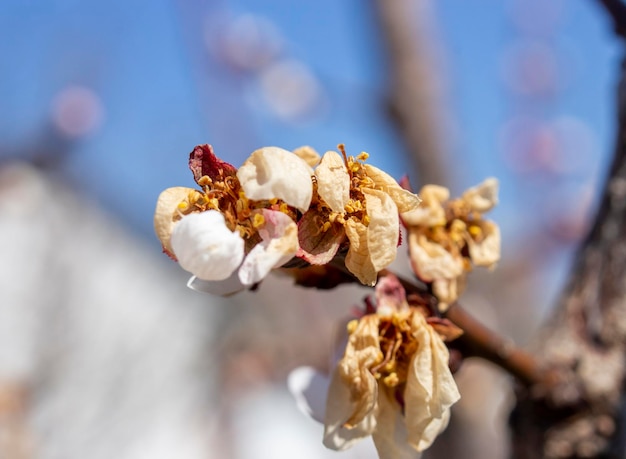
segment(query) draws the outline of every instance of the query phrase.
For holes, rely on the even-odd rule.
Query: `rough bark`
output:
[[[535,346],[537,356],[545,366],[557,371],[559,377],[555,384],[537,385],[518,390],[518,403],[510,418],[513,431],[513,457],[517,459],[536,458],[581,458],[585,457],[612,458],[624,457],[625,449],[622,421],[624,400],[623,393],[626,356],[626,60],[621,68],[617,95],[618,111],[618,130],[613,162],[605,182],[601,203],[592,229],[579,250],[567,285],[557,305],[554,317],[544,328]],[[624,6],[620,1],[601,0],[615,21],[616,30],[619,35],[623,34],[626,15]]]

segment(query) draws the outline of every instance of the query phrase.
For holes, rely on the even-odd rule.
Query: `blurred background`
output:
[[[370,153],[370,162],[398,178],[407,173],[416,189],[427,182],[448,186],[454,195],[492,175],[500,179],[500,205],[488,217],[501,224],[504,256],[495,273],[474,272],[461,302],[485,323],[525,346],[548,313],[562,286],[574,248],[587,229],[612,149],[615,123],[614,82],[621,52],[603,12],[593,0],[356,1],[221,0],[111,0],[104,2],[69,0],[3,0],[0,4],[0,262],[0,458],[142,458],[340,458],[321,445],[322,426],[300,414],[285,386],[289,370],[307,364],[326,372],[338,323],[369,291],[347,286],[328,293],[293,288],[287,279],[269,278],[258,291],[223,299],[186,290],[187,275],[164,255],[152,231],[152,214],[158,193],[169,186],[195,186],[186,161],[195,144],[212,143],[218,156],[237,166],[259,146],[275,145],[290,149],[309,144],[322,153],[344,142],[349,154]],[[463,399],[454,409],[452,425],[426,456],[501,458],[508,452],[506,426],[512,391],[509,377],[486,363],[468,361],[457,375]],[[375,458],[370,441],[340,455],[347,458]],[[399,257],[394,268],[407,275],[406,256]]]

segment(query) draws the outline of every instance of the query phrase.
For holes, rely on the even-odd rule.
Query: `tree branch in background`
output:
[[[377,0],[378,16],[389,59],[389,106],[397,126],[416,167],[419,184],[432,183],[447,184],[444,162],[441,157],[445,154],[440,128],[441,92],[438,87],[438,76],[434,70],[425,31],[426,19],[422,19],[414,7],[419,6],[423,11],[431,3],[427,0],[421,0],[417,2],[410,0]]]

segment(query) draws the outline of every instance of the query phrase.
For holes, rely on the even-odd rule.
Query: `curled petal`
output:
[[[155,232],[161,243],[164,249],[170,253],[173,253],[170,240],[172,232],[174,228],[174,217],[179,204],[185,200],[190,194],[197,191],[186,187],[173,187],[165,190],[160,194],[158,198],[154,216],[154,226]]]
[[[368,176],[372,179],[376,186],[376,188],[381,190],[388,194],[394,202],[400,212],[408,212],[418,208],[421,201],[420,197],[413,193],[401,187],[396,180],[382,170],[368,164],[364,164],[364,166]]]
[[[379,335],[378,330],[379,318],[376,314],[362,317],[358,322],[356,328],[349,336],[344,356],[338,363],[339,374],[350,389],[350,400],[354,402],[353,410],[349,417],[344,420],[344,425],[349,428],[360,423],[364,419],[374,412],[377,401],[377,382],[370,370],[379,360],[382,356],[379,347]]]
[[[306,162],[312,168],[318,165],[320,161],[320,156],[315,149],[309,146],[303,146],[294,150],[293,153],[300,158]]]
[[[469,252],[473,263],[478,266],[483,266],[490,267],[500,260],[501,237],[499,227],[493,222],[486,221],[482,223],[481,227],[484,237],[481,242],[475,242],[470,236],[467,240],[469,248]]]
[[[184,216],[175,226],[171,238],[171,245],[181,267],[203,280],[223,280],[228,278],[240,265],[244,255],[244,242],[237,232],[233,232],[228,229],[221,212],[210,210],[199,213],[194,213]]]
[[[311,367],[299,367],[290,372],[288,379],[288,389],[296,400],[297,407],[305,414],[322,423],[325,416],[325,407],[327,395],[330,383],[329,376],[321,373]]]
[[[351,395],[349,387],[340,375],[337,368],[332,374],[328,392],[325,412],[323,444],[328,448],[339,451],[345,450],[351,447],[360,440],[370,435],[375,431],[377,423],[373,410],[366,415],[359,424],[354,425],[349,428],[345,426],[346,421],[355,410],[356,401],[351,399]]]
[[[190,154],[189,163],[189,167],[193,174],[196,182],[198,183],[203,176],[208,176],[214,180],[222,180],[225,176],[234,175],[237,171],[235,167],[228,163],[219,159],[213,152],[212,146],[207,144],[196,146]]]
[[[498,188],[499,184],[497,179],[493,178],[488,178],[478,185],[465,191],[461,198],[475,211],[483,213],[492,209],[498,203]]]
[[[399,235],[399,219],[398,210],[394,202],[388,194],[382,191],[367,189],[362,189],[363,193],[365,197],[367,214],[370,220],[367,230],[367,242],[370,260],[375,271],[377,272],[387,267],[396,258]]]
[[[422,451],[430,446],[436,437],[447,425],[450,406],[459,400],[460,396],[456,384],[448,366],[449,354],[445,345],[437,333],[426,322],[422,314],[413,314],[412,330],[419,343],[419,348],[411,360],[404,397],[405,403],[405,412],[409,443],[418,451]]]
[[[321,231],[317,210],[308,210],[298,222],[298,237],[300,247],[297,256],[314,265],[324,265],[328,263],[333,259],[345,237],[345,231],[342,225],[336,222],[326,231]]]
[[[266,147],[255,151],[238,170],[237,175],[246,196],[251,199],[260,200],[277,198],[282,200],[289,205],[296,207],[303,212],[307,210],[312,198],[312,179],[313,171],[307,163],[293,153],[277,147]]]
[[[463,260],[459,257],[455,257],[443,247],[437,243],[431,242],[422,234],[416,231],[409,231],[409,244],[411,263],[413,269],[417,276],[424,281],[429,282],[439,279],[453,279],[461,275],[463,271]]]
[[[200,279],[195,276],[192,276],[187,283],[187,287],[198,292],[207,293],[226,297],[232,295],[245,289],[245,287],[241,282],[236,271],[235,271],[226,279],[218,281],[208,281]]]
[[[350,177],[342,157],[337,153],[333,151],[329,151],[324,154],[319,165],[315,170],[315,174],[317,178],[319,196],[323,199],[334,212],[344,212],[344,209],[350,198]]]
[[[347,237],[350,242],[348,252],[346,256],[345,263],[346,268],[359,279],[362,284],[371,286],[375,285],[377,278],[377,271],[373,265],[369,253],[367,228],[362,222],[352,219],[348,219],[344,227]]]
[[[401,217],[403,222],[406,226],[431,226],[444,225],[446,222],[445,210],[441,204],[449,199],[450,194],[448,189],[444,187],[435,185],[425,185],[419,193],[422,199],[422,203],[420,207],[409,212],[402,213]]]
[[[281,266],[292,258],[298,251],[298,241],[297,226],[291,218],[282,212],[263,209],[262,214],[265,220],[265,224],[259,231],[262,241],[255,246],[246,257],[239,271],[239,278],[244,285],[251,285],[263,279],[271,269]]]

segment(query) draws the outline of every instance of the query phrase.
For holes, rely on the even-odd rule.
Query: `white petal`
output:
[[[312,180],[313,170],[305,161],[289,151],[276,147],[266,147],[255,151],[238,170],[237,176],[247,197],[254,200],[272,199],[276,198],[282,200],[289,205],[296,207],[303,212],[307,210],[312,198]]]
[[[319,196],[326,202],[333,211],[338,212],[344,212],[345,207],[350,198],[350,177],[342,157],[337,153],[333,151],[328,151],[323,156],[321,162],[314,172],[317,178]]]
[[[240,266],[244,253],[244,242],[237,232],[230,231],[227,227],[223,215],[217,211],[211,210],[205,212],[188,214],[175,225],[171,238],[171,245],[181,267],[203,280],[221,280],[226,279]]]
[[[469,189],[462,195],[462,199],[466,201],[474,211],[483,213],[488,211],[496,205],[498,201],[498,180],[494,178],[488,178],[480,184],[474,187]]]
[[[199,292],[222,296],[228,296],[241,291],[245,289],[245,286],[240,281],[236,271],[235,271],[226,279],[219,281],[210,281],[202,280],[193,275],[187,283],[187,287],[191,289]]]
[[[251,285],[263,279],[271,270],[284,264],[292,258],[298,252],[298,231],[296,223],[288,216],[282,212],[263,209],[262,214],[265,219],[265,224],[259,231],[262,241],[253,248],[246,257],[239,271],[239,278],[244,285]]]
[[[311,367],[299,367],[290,372],[288,379],[288,386],[289,390],[294,397],[296,401],[297,406],[303,413],[321,423],[324,422],[326,407],[326,402],[330,381],[329,376],[321,373]]]

